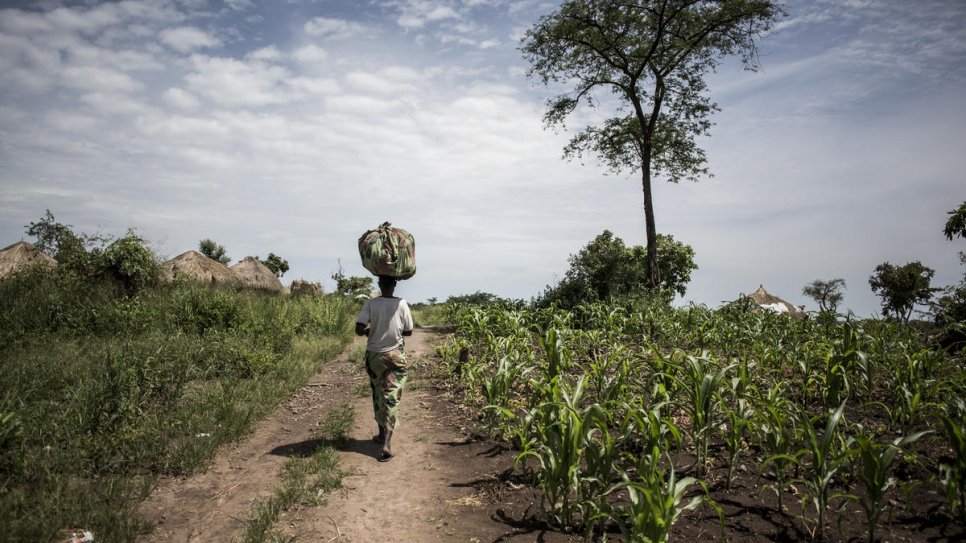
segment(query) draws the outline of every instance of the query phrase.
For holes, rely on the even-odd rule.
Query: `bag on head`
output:
[[[386,276],[401,280],[410,278],[416,273],[415,252],[415,246],[413,236],[404,229],[393,227],[389,222],[385,222],[376,229],[368,231],[359,238],[358,246],[363,265],[368,271],[377,276]]]

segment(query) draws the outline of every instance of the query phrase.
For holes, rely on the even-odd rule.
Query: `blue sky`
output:
[[[0,246],[25,238],[24,226],[48,210],[80,231],[120,234],[132,226],[164,256],[175,256],[212,237],[235,259],[274,252],[291,262],[284,281],[301,278],[333,284],[329,277],[341,265],[347,274],[363,274],[355,243],[361,233],[388,219],[416,235],[419,273],[398,290],[413,302],[482,290],[513,298],[530,298],[565,273],[569,256],[606,228],[633,245],[645,241],[638,175],[610,176],[592,160],[569,162],[560,159],[568,135],[542,129],[543,103],[551,91],[528,80],[518,46],[523,31],[556,6],[553,2],[497,0],[299,1],[128,0],[120,2],[0,1]],[[710,137],[702,139],[714,178],[678,185],[655,181],[657,229],[695,247],[698,266],[684,300],[714,306],[763,285],[774,294],[814,309],[800,289],[813,279],[846,279],[845,305],[863,316],[878,314],[878,302],[867,280],[877,263],[920,261],[936,270],[934,287],[953,283],[963,277],[957,254],[965,246],[940,234],[947,213],[966,199],[966,146],[966,2],[949,1],[820,0],[790,3],[787,17],[760,43],[762,70],[753,74],[728,61],[709,79],[712,98],[720,105]]]

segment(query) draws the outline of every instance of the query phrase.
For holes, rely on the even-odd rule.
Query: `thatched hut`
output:
[[[20,241],[0,250],[0,278],[8,276],[28,267],[39,266],[56,267],[57,263],[55,259],[47,255],[31,244],[24,241]]]
[[[184,278],[210,285],[219,285],[238,286],[239,281],[236,275],[226,266],[198,252],[191,250],[163,263],[161,267],[163,277],[168,280],[172,280]]]
[[[274,292],[281,292],[283,289],[283,285],[276,275],[256,257],[248,256],[229,269],[238,277],[241,286],[245,288],[258,289]]]
[[[780,314],[785,314],[793,318],[800,319],[805,317],[805,313],[802,310],[791,303],[769,293],[760,285],[758,289],[748,296],[743,295],[738,301],[731,303],[733,304],[737,303],[741,300],[749,300],[755,304],[759,310],[765,310],[774,312]]]
[[[323,288],[321,283],[311,282],[303,279],[299,279],[292,282],[288,290],[290,294],[294,296],[303,295],[323,295]]]

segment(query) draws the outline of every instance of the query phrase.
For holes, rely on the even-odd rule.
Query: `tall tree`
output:
[[[896,319],[902,322],[908,322],[916,304],[927,304],[932,297],[933,293],[940,289],[929,286],[936,271],[923,265],[918,260],[901,266],[896,266],[886,262],[877,266],[874,273],[868,281],[873,291],[882,298],[882,316],[894,315]]]
[[[693,180],[708,174],[704,151],[695,144],[695,137],[707,134],[711,124],[708,116],[718,108],[706,95],[705,76],[716,68],[723,56],[739,55],[748,69],[757,69],[757,40],[783,12],[773,0],[570,0],[539,20],[525,35],[521,49],[531,67],[527,75],[548,85],[560,83],[572,89],[548,100],[545,122],[549,126],[560,126],[582,103],[591,108],[606,108],[614,114],[598,125],[589,125],[577,134],[563,150],[566,158],[593,152],[613,171],[640,171],[643,193],[648,275],[652,288],[661,284],[651,180],[653,175],[665,176],[668,181]],[[597,89],[611,92],[615,100],[601,99],[594,94]]]
[[[282,277],[289,269],[289,265],[288,261],[270,252],[265,260],[259,260],[277,276],[275,277]]]
[[[227,254],[225,247],[217,243],[213,239],[207,238],[199,242],[199,252],[205,256],[221,263],[222,264],[227,266],[231,259]]]
[[[948,240],[953,240],[954,237],[959,237],[966,238],[966,200],[955,210],[948,212],[949,217],[944,227],[944,234]]]
[[[818,304],[821,312],[836,312],[837,308],[843,297],[842,291],[846,286],[844,279],[837,278],[827,281],[815,280],[804,287],[802,293],[811,298]]]
[[[659,292],[669,303],[675,294],[684,295],[693,270],[697,269],[692,248],[668,235],[657,235],[659,261],[662,281],[658,289],[651,288],[647,280],[648,276],[646,250],[640,245],[626,246],[622,239],[605,229],[577,253],[569,257],[570,267],[561,281],[557,285],[547,288],[538,301],[542,305],[554,302],[564,307],[572,307],[582,302],[606,301],[614,297],[639,296]]]

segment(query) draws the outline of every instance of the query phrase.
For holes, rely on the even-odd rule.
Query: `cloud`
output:
[[[177,87],[173,87],[166,90],[163,95],[163,99],[169,104],[178,109],[185,110],[196,110],[200,105],[199,99],[189,92]]]
[[[201,49],[218,47],[222,44],[218,39],[203,31],[197,28],[188,26],[179,27],[166,29],[160,32],[159,39],[162,43],[180,53],[185,54]]]
[[[190,58],[194,71],[185,77],[188,88],[195,93],[223,107],[239,107],[262,106],[285,103],[292,98],[286,81],[292,74],[284,67],[253,59],[243,60],[226,57],[212,57],[201,55],[195,55]]]
[[[292,57],[299,62],[306,64],[312,64],[323,63],[327,61],[329,57],[328,52],[324,49],[315,45],[307,45],[297,49],[292,53]]]
[[[387,4],[397,9],[398,15],[396,21],[399,26],[409,29],[423,28],[427,23],[433,23],[449,19],[458,19],[461,15],[447,2],[432,0],[404,0]]]
[[[316,17],[306,22],[303,27],[304,31],[311,36],[324,39],[345,39],[362,33],[366,31],[366,27],[362,24],[342,19],[323,17]]]

